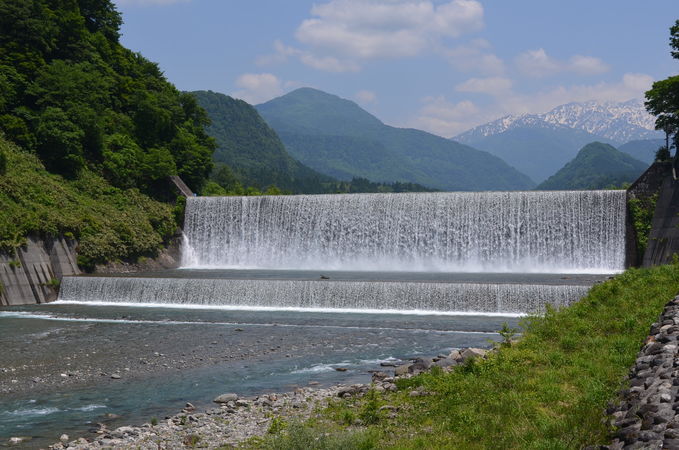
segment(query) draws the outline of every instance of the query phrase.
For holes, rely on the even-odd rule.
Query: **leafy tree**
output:
[[[674,50],[671,53],[672,57],[679,60],[679,20],[677,20],[674,25],[670,29],[670,47]]]
[[[77,125],[70,121],[66,113],[59,108],[48,107],[39,118],[36,134],[38,142],[37,149],[40,156],[50,170],[68,177],[76,177],[85,164],[82,145],[84,133]]]
[[[673,76],[663,80],[654,82],[651,89],[645,93],[646,100],[645,105],[647,110],[656,117],[655,129],[664,131],[666,136],[666,143],[665,147],[668,152],[672,148],[677,146],[679,126],[679,76]],[[679,59],[679,21],[678,19],[670,29],[670,46],[672,49],[671,54],[675,59]],[[673,135],[673,143],[670,145],[670,139]]]
[[[162,198],[167,189],[161,180],[169,174],[180,174],[191,188],[198,191],[206,180],[212,167],[211,156],[216,145],[203,129],[209,122],[206,114],[191,96],[181,93],[165,79],[158,65],[121,46],[119,42],[119,30],[122,19],[111,0],[0,0],[0,91],[0,129],[10,139],[29,150],[36,150],[50,170],[73,177],[86,165],[102,173],[120,187],[137,187]]]

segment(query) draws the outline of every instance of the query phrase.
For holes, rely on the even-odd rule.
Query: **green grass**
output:
[[[448,373],[440,370],[399,382],[399,393],[371,395],[361,400],[337,400],[321,414],[321,418],[308,422],[305,428],[270,437],[261,444],[267,448],[304,448],[295,442],[315,433],[316,439],[329,433],[343,442],[356,438],[355,446],[365,448],[526,448],[555,449],[578,448],[592,444],[605,444],[609,439],[611,430],[605,417],[605,408],[625,383],[627,374],[653,323],[669,300],[679,293],[679,263],[650,269],[631,269],[611,280],[594,287],[586,298],[568,308],[548,311],[545,316],[528,318],[524,324],[525,332],[521,341],[513,346],[504,346],[486,360],[473,361]],[[373,424],[356,429],[347,418],[367,416]],[[432,393],[423,397],[408,397],[408,391],[416,387]],[[399,413],[393,418],[379,408],[384,405],[399,407]]]
[[[35,155],[25,152],[0,137],[0,150],[7,159],[6,173],[0,176],[0,250],[11,251],[24,243],[26,236],[32,233],[46,236],[64,235],[78,240],[78,262],[83,268],[90,269],[96,263],[118,260],[136,259],[140,255],[155,255],[165,242],[175,231],[176,224],[171,205],[152,200],[135,189],[124,190],[113,187],[100,176],[89,170],[84,170],[76,180],[66,180],[60,176],[48,173]]]

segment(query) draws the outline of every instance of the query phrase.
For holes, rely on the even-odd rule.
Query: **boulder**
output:
[[[411,364],[405,364],[395,368],[394,372],[395,376],[402,376],[408,374]]]
[[[451,351],[451,352],[448,356],[448,358],[452,359],[457,361],[461,359],[461,355],[460,351],[456,349],[456,350]]]
[[[466,348],[461,354],[461,361],[464,362],[472,358],[483,357],[487,354],[487,350],[482,349],[478,348]]]
[[[234,402],[238,400],[238,395],[234,393],[228,393],[220,395],[213,400],[213,402],[223,404],[225,404],[229,402]]]
[[[434,366],[437,366],[443,368],[454,366],[458,364],[458,361],[452,358],[447,357],[445,358],[440,359],[434,363]]]

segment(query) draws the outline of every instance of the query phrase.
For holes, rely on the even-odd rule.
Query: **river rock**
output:
[[[440,359],[434,363],[434,365],[443,368],[450,367],[458,364],[458,363],[455,359],[447,357]]]
[[[234,393],[228,393],[220,395],[213,400],[213,402],[223,404],[225,404],[229,402],[234,402],[238,400],[238,395]]]
[[[472,358],[483,357],[487,354],[487,350],[482,349],[478,348],[466,348],[461,354],[461,361],[464,362]]]
[[[67,442],[69,440],[69,436],[66,434],[62,434],[59,439],[62,442]]]
[[[411,365],[409,364],[405,364],[395,368],[394,372],[395,376],[402,376],[408,374]]]

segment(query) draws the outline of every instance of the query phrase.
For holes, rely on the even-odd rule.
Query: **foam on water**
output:
[[[186,210],[183,266],[193,268],[245,268],[410,271],[485,272],[611,273],[624,269],[626,204],[624,191],[559,191],[555,192],[498,192],[314,195],[247,197],[210,197],[188,198]]]

